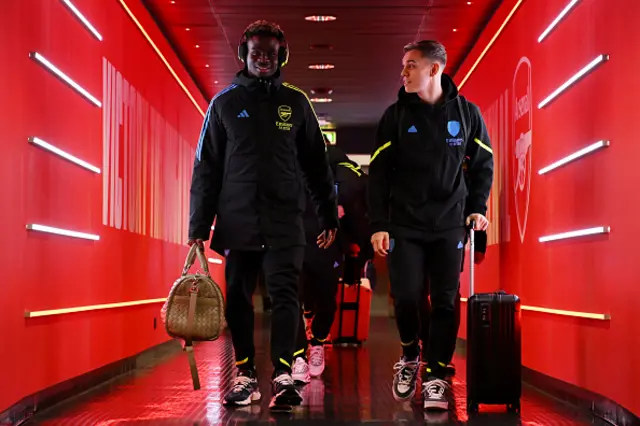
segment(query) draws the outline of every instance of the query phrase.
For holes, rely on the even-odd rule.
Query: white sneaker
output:
[[[301,357],[297,357],[294,362],[292,369],[292,376],[293,380],[297,383],[308,384],[311,380],[310,372],[309,366],[305,360],[305,359]]]
[[[272,380],[273,394],[269,407],[277,411],[282,410],[283,408],[301,404],[302,400],[302,396],[295,386],[292,377],[287,373],[279,375]]]
[[[223,404],[228,405],[246,406],[253,402],[261,399],[261,394],[258,387],[258,383],[254,371],[248,371],[250,372],[239,370],[231,388],[224,397]]]
[[[311,346],[310,350],[309,363],[311,377],[319,377],[323,372],[325,368],[325,350],[324,345],[320,345],[316,346]]]
[[[450,407],[449,401],[450,385],[445,380],[437,379],[432,379],[423,384],[423,392],[424,402],[423,406],[424,410],[442,410],[447,411]]]
[[[399,361],[393,366],[396,371],[394,375],[392,392],[395,400],[398,401],[406,401],[411,399],[415,395],[416,389],[416,385],[420,364],[419,358],[411,359],[406,359],[402,356]]]

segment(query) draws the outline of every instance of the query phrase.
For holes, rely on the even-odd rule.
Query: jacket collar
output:
[[[257,78],[252,76],[249,76],[245,68],[237,73],[234,79],[233,83],[237,85],[246,87],[250,91],[262,89],[269,92],[271,88],[277,89],[281,86],[282,82],[282,76],[279,68],[274,75],[270,78],[266,79]]]
[[[403,87],[401,87],[398,93],[398,102],[400,103],[422,105],[423,107],[436,108],[444,106],[458,97],[459,93],[456,85],[452,78],[447,74],[443,73],[442,77],[443,99],[439,104],[433,105],[429,105],[423,102],[416,93],[407,93]]]

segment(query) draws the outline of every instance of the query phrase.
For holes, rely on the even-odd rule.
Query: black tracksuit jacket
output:
[[[370,244],[371,232],[369,224],[369,218],[366,198],[368,177],[357,163],[351,160],[340,148],[333,146],[328,146],[329,161],[334,171],[335,180],[338,185],[338,204],[343,206],[345,215],[341,220],[341,232],[346,244],[355,243],[364,251]]]
[[[465,217],[472,213],[486,214],[486,204],[493,181],[493,154],[488,134],[478,107],[460,96],[453,80],[444,73],[442,80],[444,94],[443,101],[435,105],[424,104],[416,94],[409,94],[401,87],[396,103],[387,108],[378,126],[376,145],[371,157],[369,172],[369,212],[371,220],[372,232],[385,231],[398,235],[409,235],[437,232],[464,225]],[[468,188],[464,177],[462,165],[466,157]],[[464,116],[465,127],[462,122],[461,111]]]
[[[338,242],[344,254],[350,243],[358,244],[363,252],[370,244],[371,234],[367,209],[366,192],[368,177],[357,163],[353,161],[337,146],[327,145],[327,152],[328,159],[334,178],[338,194],[338,204],[343,206],[346,215],[340,220],[340,231],[337,236]],[[304,217],[308,244],[315,244],[317,236],[321,231],[313,205],[309,199]]]
[[[231,85],[216,95],[209,105],[196,152],[191,188],[189,238],[208,240],[212,223],[216,220],[211,248],[222,254],[225,249],[238,250],[257,250],[305,244],[302,216],[306,205],[305,182],[306,182],[323,229],[338,228],[338,221],[333,178],[327,159],[324,141],[315,112],[306,94],[294,86],[282,82],[279,74],[265,82],[239,72]]]

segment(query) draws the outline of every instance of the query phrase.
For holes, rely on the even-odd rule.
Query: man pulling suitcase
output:
[[[436,41],[426,40],[407,45],[404,50],[402,77],[404,86],[400,89],[397,102],[386,110],[380,122],[370,164],[369,209],[373,231],[372,242],[375,251],[382,256],[389,255],[390,282],[403,356],[395,366],[393,393],[396,399],[402,401],[412,398],[416,391],[416,383],[421,362],[419,346],[420,316],[419,302],[427,279],[429,280],[431,300],[431,326],[423,385],[423,406],[425,410],[447,410],[451,408],[451,386],[446,380],[448,355],[456,339],[455,314],[455,300],[458,290],[466,224],[472,221],[477,230],[487,230],[486,204],[493,181],[493,155],[487,130],[478,107],[460,96],[453,80],[443,72],[447,61],[444,46]],[[465,182],[462,167],[464,157],[468,157],[469,186]]]

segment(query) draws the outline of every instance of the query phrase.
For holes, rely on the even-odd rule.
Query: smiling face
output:
[[[281,44],[275,36],[257,35],[250,38],[247,43],[248,49],[248,55],[246,61],[247,69],[248,73],[255,77],[262,78],[267,78],[273,76],[276,72],[278,68],[278,52]]]
[[[402,62],[403,68],[401,74],[403,81],[404,88],[407,93],[416,93],[428,90],[429,86],[433,81],[433,77],[437,76],[442,67],[440,63],[423,56],[419,50],[410,50],[405,53]]]

